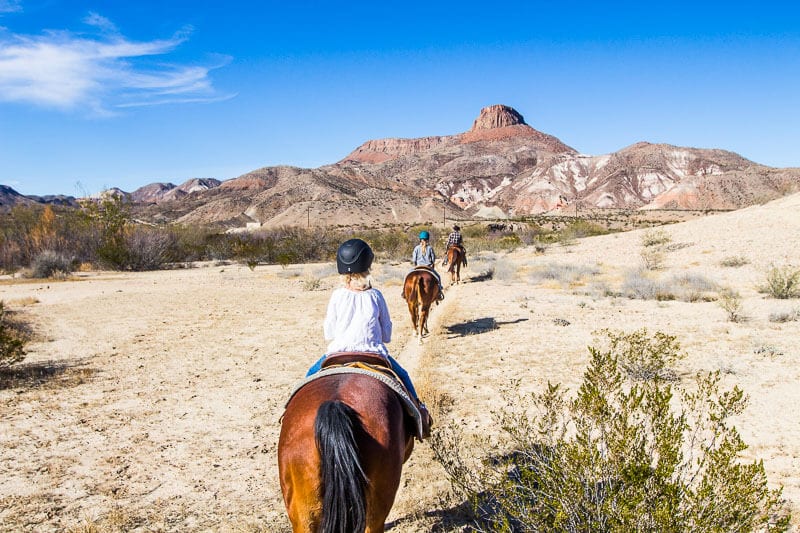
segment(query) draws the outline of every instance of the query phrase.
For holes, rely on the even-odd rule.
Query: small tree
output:
[[[98,202],[90,200],[83,204],[83,208],[86,214],[98,228],[100,241],[96,251],[97,258],[105,265],[114,269],[123,269],[129,264],[129,252],[126,239],[130,216],[129,207],[121,195],[112,195],[104,198]]]
[[[509,532],[526,531],[603,532],[651,531],[668,532],[787,531],[789,516],[779,490],[769,491],[762,461],[743,463],[738,456],[747,447],[729,420],[743,410],[746,400],[742,390],[719,391],[720,373],[698,375],[693,392],[680,392],[680,410],[672,409],[674,391],[670,382],[658,378],[631,383],[625,379],[619,361],[629,347],[641,345],[641,340],[618,335],[610,350],[589,349],[591,361],[575,398],[568,399],[560,385],[549,385],[546,391],[516,402],[497,414],[508,453],[490,458],[475,468],[464,458],[459,430],[453,426],[436,433],[432,442],[434,453],[453,481],[453,489],[472,503],[475,530]],[[663,334],[647,344],[665,351],[655,358],[674,361],[678,356],[674,338]]]
[[[725,289],[720,292],[718,304],[726,313],[728,320],[735,323],[743,322],[745,319],[743,312],[743,308],[741,296],[737,291],[730,289]]]

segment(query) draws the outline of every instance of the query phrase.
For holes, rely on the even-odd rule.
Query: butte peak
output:
[[[485,107],[480,111],[480,115],[476,118],[470,131],[488,130],[518,125],[526,125],[523,116],[517,111],[511,107],[504,105],[498,104]]]

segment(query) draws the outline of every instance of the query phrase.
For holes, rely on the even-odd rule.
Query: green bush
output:
[[[746,398],[741,390],[720,391],[720,372],[697,376],[692,392],[675,390],[668,381],[653,379],[631,383],[626,380],[620,364],[629,349],[642,344],[659,352],[650,354],[663,361],[677,357],[677,343],[667,334],[648,339],[637,333],[631,339],[620,334],[610,350],[589,349],[591,360],[576,395],[569,399],[560,385],[549,384],[545,391],[520,398],[518,390],[506,391],[514,401],[495,415],[503,431],[500,443],[478,436],[474,450],[499,449],[508,451],[473,461],[466,455],[468,449],[461,429],[454,424],[436,431],[431,442],[434,455],[451,479],[454,493],[467,499],[472,509],[470,530],[500,532],[536,531],[559,532],[670,532],[787,531],[790,518],[779,489],[770,491],[762,461],[743,462],[739,454],[747,448],[731,420],[745,408]],[[680,408],[673,407],[675,394],[680,397]]]
[[[626,373],[628,378],[633,381],[656,380],[675,380],[675,373],[672,367],[678,360],[685,358],[676,337],[657,331],[651,336],[646,328],[642,328],[633,332],[628,333],[602,329],[596,333],[608,339],[609,353],[614,355],[618,367]]]
[[[800,297],[800,270],[787,265],[782,267],[776,266],[772,266],[768,271],[766,275],[766,283],[759,288],[759,292],[766,293],[775,298],[780,299],[784,299]]]

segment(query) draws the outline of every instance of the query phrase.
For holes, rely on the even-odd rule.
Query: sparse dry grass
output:
[[[10,308],[17,307],[25,307],[33,305],[38,303],[41,301],[37,297],[31,296],[26,296],[26,297],[10,300],[6,303]]]

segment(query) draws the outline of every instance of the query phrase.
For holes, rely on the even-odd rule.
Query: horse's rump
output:
[[[337,369],[330,369],[328,374],[306,384],[294,393],[284,413],[278,447],[278,460],[281,486],[289,517],[295,531],[363,531],[365,527],[372,531],[382,531],[400,481],[402,465],[413,449],[413,434],[408,430],[401,402],[394,390],[370,376],[348,373],[330,373]]]

